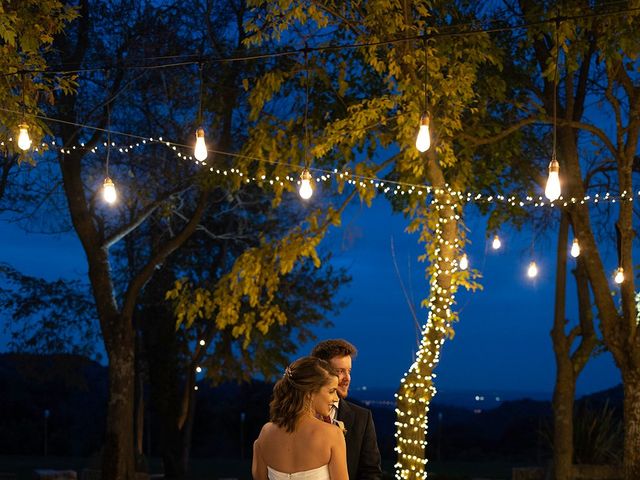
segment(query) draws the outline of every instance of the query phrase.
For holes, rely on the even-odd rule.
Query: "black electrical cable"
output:
[[[375,42],[364,42],[348,44],[318,46],[314,47],[306,47],[276,52],[229,57],[205,57],[197,56],[197,60],[169,63],[163,63],[152,65],[116,65],[58,70],[54,69],[32,70],[19,70],[1,75],[8,76],[37,73],[42,74],[61,75],[93,72],[108,69],[123,69],[130,70],[143,69],[147,70],[171,68],[200,64],[206,64],[230,62],[240,62],[299,55],[305,53],[351,49],[389,45],[410,40],[449,38],[491,33],[497,33],[525,29],[536,26],[552,23],[602,17],[624,15],[640,11],[640,6],[612,12],[593,12],[581,14],[560,16],[514,25],[456,32],[438,32],[428,34],[424,33],[406,37],[380,40]],[[469,23],[468,24],[444,26],[440,29],[454,29],[475,24]],[[154,59],[163,57],[150,57]],[[189,57],[195,55],[183,55]]]

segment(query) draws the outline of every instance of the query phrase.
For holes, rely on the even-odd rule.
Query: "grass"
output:
[[[0,473],[16,473],[16,480],[33,480],[33,470],[40,469],[65,470],[74,470],[79,473],[85,468],[95,468],[97,460],[93,458],[46,456],[48,457],[30,456],[0,456]],[[515,465],[505,462],[428,462],[428,478],[435,480],[467,480],[478,477],[500,480],[507,480],[511,478],[511,468]],[[251,466],[251,459],[223,458],[197,458],[191,460],[189,476],[189,480],[217,480],[228,479],[251,480],[250,470]],[[153,457],[149,463],[150,474],[162,474],[161,459]],[[394,479],[393,461],[383,461],[384,479],[389,480]]]
[[[16,480],[33,480],[33,470],[41,469],[62,470],[73,470],[79,473],[86,468],[95,468],[100,463],[94,458],[43,456],[0,456],[0,473],[16,473]],[[191,460],[189,480],[213,480],[234,478],[240,480],[251,480],[251,461],[231,458],[214,458],[210,459],[195,459]],[[162,474],[161,458],[152,458],[149,464],[150,474]]]
[[[427,478],[430,480],[469,480],[475,478],[480,478],[496,480],[511,480],[512,468],[519,466],[509,462],[488,461],[486,462],[441,462],[429,461],[427,464]],[[394,462],[389,462],[383,461],[384,480],[392,480],[394,476],[393,466]]]

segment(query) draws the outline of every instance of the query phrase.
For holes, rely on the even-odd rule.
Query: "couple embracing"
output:
[[[380,458],[371,411],[345,401],[350,383],[352,359],[357,352],[354,346],[345,340],[324,340],[314,348],[310,356],[294,361],[274,387],[273,398],[270,404],[270,422],[265,425],[254,444],[252,472],[254,480],[379,480],[381,476]]]

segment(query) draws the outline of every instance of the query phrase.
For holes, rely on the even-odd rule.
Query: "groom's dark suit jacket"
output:
[[[346,431],[345,439],[346,443],[348,472],[350,480],[380,480],[382,476],[381,467],[381,459],[378,447],[371,411],[347,401],[340,399],[336,418],[344,423]]]

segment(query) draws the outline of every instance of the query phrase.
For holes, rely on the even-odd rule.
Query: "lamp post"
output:
[[[442,438],[443,416],[443,412],[438,412],[438,424],[437,435],[438,439],[437,444],[438,444],[437,451],[437,459],[439,463],[441,459],[441,446]]]
[[[50,411],[46,408],[43,413],[44,423],[44,437],[43,441],[44,451],[45,458],[48,454],[48,419],[50,415]]]
[[[246,413],[241,411],[240,416],[240,458],[244,460],[244,425],[246,417]]]

